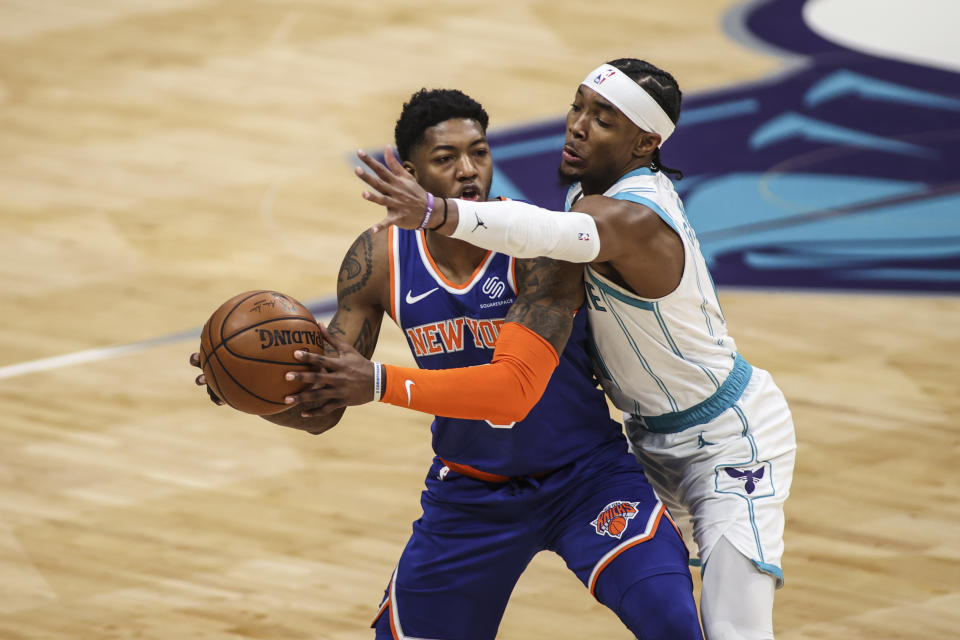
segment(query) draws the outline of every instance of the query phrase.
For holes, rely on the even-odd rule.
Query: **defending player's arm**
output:
[[[454,199],[447,200],[447,220],[442,226],[433,230],[487,249],[519,257],[543,256],[576,263],[608,263],[619,273],[634,292],[644,297],[659,298],[674,290],[682,277],[684,256],[682,243],[676,231],[654,211],[644,204],[592,194],[577,201],[569,212],[556,212],[519,201],[472,202]],[[387,208],[388,216],[372,229],[391,224],[415,229],[423,220],[427,199],[426,191],[404,171],[388,148],[385,155],[387,166],[359,151],[358,155],[373,173],[357,170],[357,176],[378,192],[364,192],[364,198]]]
[[[498,338],[491,364],[440,370],[430,370],[382,365],[382,401],[436,415],[505,423],[522,420],[540,399],[559,360],[557,354],[563,350],[571,332],[574,314],[583,299],[582,266],[543,258],[517,262],[518,297],[508,313]],[[324,373],[304,373],[295,375],[323,387],[300,395],[304,401],[327,401],[326,409],[369,402],[374,396],[376,366],[343,342],[334,338],[330,341],[341,351],[337,359],[304,352],[303,357],[328,371]]]
[[[356,352],[368,358],[372,355],[376,346],[382,322],[389,283],[389,275],[387,263],[386,231],[378,234],[367,231],[358,238],[349,249],[341,265],[337,285],[338,309],[326,328],[320,327],[326,336],[334,338],[338,343],[351,345]],[[262,417],[270,422],[316,434],[324,432],[337,424],[345,411],[346,404],[330,410],[325,406],[329,400],[320,399],[298,404],[283,412]],[[323,346],[326,353],[336,356],[336,347],[328,343]]]

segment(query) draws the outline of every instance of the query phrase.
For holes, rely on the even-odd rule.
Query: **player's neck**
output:
[[[463,241],[439,234],[431,231],[426,231],[425,238],[427,247],[437,267],[446,278],[452,282],[460,284],[467,282],[481,263],[488,252]]]
[[[583,193],[583,195],[596,195],[603,194],[622,178],[631,172],[641,168],[648,167],[652,161],[652,157],[648,155],[629,164],[616,173],[609,173],[599,176],[583,176],[580,181]]]

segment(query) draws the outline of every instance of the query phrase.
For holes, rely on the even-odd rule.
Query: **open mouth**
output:
[[[569,163],[576,164],[580,163],[584,160],[582,158],[571,145],[564,145],[562,152],[562,157],[565,161]]]
[[[480,191],[477,187],[473,186],[466,186],[460,190],[459,194],[457,197],[464,200],[474,201],[478,201],[481,195]]]

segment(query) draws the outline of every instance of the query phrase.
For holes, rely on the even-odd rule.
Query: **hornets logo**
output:
[[[619,540],[630,522],[638,513],[637,506],[640,502],[615,501],[603,508],[594,521],[590,523],[598,535],[608,535]]]

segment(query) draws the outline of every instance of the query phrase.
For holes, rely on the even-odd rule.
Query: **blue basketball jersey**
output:
[[[508,476],[529,475],[556,469],[597,447],[622,438],[620,425],[611,420],[603,392],[596,386],[587,349],[586,312],[582,307],[576,316],[572,334],[541,400],[521,422],[503,425],[483,421],[436,417],[432,425],[433,449],[440,458],[490,473]],[[403,331],[420,369],[441,369],[488,364],[491,360],[495,343],[506,314],[516,295],[513,257],[490,252],[465,284],[452,283],[440,272],[428,250],[424,232],[390,228],[391,316]],[[470,394],[471,389],[462,389],[459,393]]]

